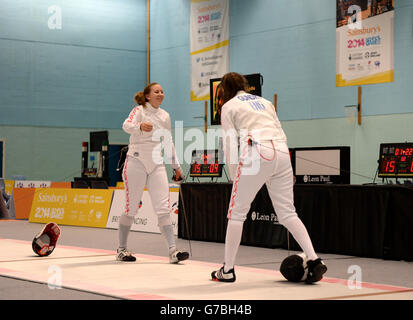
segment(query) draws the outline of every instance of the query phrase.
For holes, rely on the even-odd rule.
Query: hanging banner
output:
[[[390,82],[394,81],[394,0],[337,0],[336,49],[336,87],[353,86]]]
[[[196,101],[209,100],[210,96],[210,79],[222,77],[225,73],[229,72],[229,0],[191,0],[190,34],[191,66],[191,101]]]

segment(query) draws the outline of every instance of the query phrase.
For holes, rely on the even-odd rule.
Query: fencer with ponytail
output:
[[[134,97],[134,101],[139,105],[141,105],[146,108],[146,102],[148,102],[148,101],[146,97],[148,94],[149,96],[152,86],[159,84],[155,82],[153,83],[151,83],[145,87],[143,91],[140,91],[136,93]]]

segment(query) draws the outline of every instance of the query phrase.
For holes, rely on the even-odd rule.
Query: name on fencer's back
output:
[[[260,97],[254,95],[248,94],[244,95],[241,95],[237,97],[240,101],[245,101],[256,100],[260,98]]]
[[[249,104],[253,110],[257,111],[261,111],[266,109],[265,105],[258,100],[262,98],[261,97],[253,95],[248,94],[246,95],[242,95],[237,97],[240,101],[247,102],[249,102]]]

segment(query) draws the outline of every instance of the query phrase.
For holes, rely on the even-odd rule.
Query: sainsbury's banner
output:
[[[157,216],[153,208],[149,192],[144,190],[139,210],[135,217],[131,230],[138,231],[156,233],[160,233]],[[114,195],[106,227],[112,229],[118,229],[119,225],[119,220],[121,215],[125,209],[125,190],[114,190]],[[179,188],[170,188],[170,206],[171,218],[174,229],[174,233],[176,236],[178,232],[177,228],[178,224],[178,210]]]
[[[29,222],[45,223],[52,222],[64,225],[99,227],[104,228],[106,225],[112,198],[113,190],[101,189],[74,189],[52,188],[36,188],[34,194],[32,205],[30,213]]]
[[[381,83],[394,81],[394,4],[395,0],[384,0],[380,1],[372,0],[337,0],[336,50],[336,87]]]
[[[209,80],[212,78],[219,78],[229,71],[229,0],[191,0],[190,31],[191,83],[191,101],[195,101],[208,100],[210,96]]]

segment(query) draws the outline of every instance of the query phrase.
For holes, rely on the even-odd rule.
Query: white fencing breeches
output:
[[[278,142],[276,146],[270,141],[261,143],[261,145],[247,146],[249,152],[253,151],[258,156],[245,158],[242,154],[237,170],[237,174],[234,180],[231,198],[228,213],[228,219],[240,221],[245,221],[251,205],[257,193],[265,183],[267,187],[274,208],[279,221],[282,225],[288,218],[297,216],[293,201],[293,175],[289,151],[287,144]],[[251,170],[252,166],[256,169]]]
[[[290,156],[288,147],[286,143],[278,143],[275,148],[273,142],[265,142],[258,145],[247,147],[247,151],[253,151],[256,147],[256,155],[248,158],[241,156],[237,171],[237,175],[234,181],[228,213],[228,224],[226,237],[225,260],[225,267],[227,271],[233,267],[240,242],[242,233],[242,225],[245,220],[250,209],[251,204],[257,193],[265,183],[267,187],[274,209],[280,223],[290,231],[294,238],[310,260],[315,260],[317,256],[312,245],[312,242],[304,225],[297,215],[294,204],[293,185],[293,175]]]
[[[123,173],[123,179],[125,187],[125,193],[126,199],[124,215],[131,216],[135,216],[138,212],[139,206],[145,187],[146,186],[150,195],[153,207],[154,210],[158,217],[158,226],[161,227],[172,224],[170,216],[169,193],[169,184],[166,170],[164,165],[158,165],[150,172],[147,171],[141,161],[136,158],[127,155],[125,162]]]

